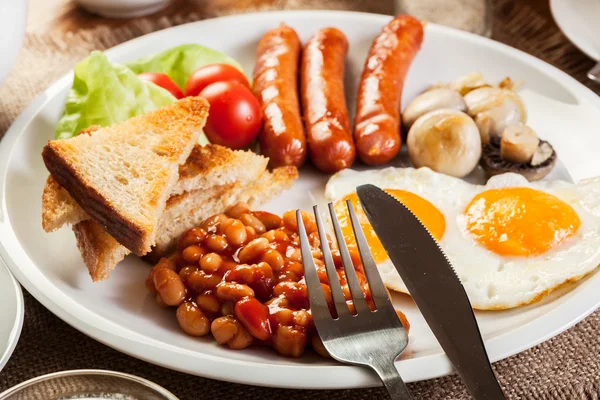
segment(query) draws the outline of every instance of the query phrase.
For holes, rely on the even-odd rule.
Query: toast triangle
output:
[[[80,135],[67,140],[51,140],[44,148],[42,154],[46,167],[59,185],[66,190],[82,209],[123,246],[137,255],[142,256],[150,251],[156,240],[156,227],[179,176],[179,166],[185,163],[200,135],[208,114],[208,102],[198,97],[188,97],[170,105],[141,116],[96,131],[91,135]]]

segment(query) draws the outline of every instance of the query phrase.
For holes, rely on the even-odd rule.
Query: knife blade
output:
[[[464,288],[449,261],[436,241],[413,213],[398,200],[374,185],[368,184],[357,187],[357,191],[363,210],[418,307],[438,341],[471,394],[476,399],[506,399],[491,367],[473,311]]]

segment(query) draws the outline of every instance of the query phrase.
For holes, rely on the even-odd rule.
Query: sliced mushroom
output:
[[[543,164],[548,160],[555,156],[555,152],[552,146],[547,142],[542,142],[538,147],[535,152],[530,163],[531,166],[535,167],[539,166]]]
[[[484,145],[480,164],[490,177],[491,176],[511,172],[520,174],[530,181],[536,181],[545,177],[553,168],[556,163],[557,155],[551,145],[546,141],[540,140],[530,162],[526,163],[517,163],[502,158],[501,147],[500,141],[494,140]]]
[[[502,89],[508,89],[513,91],[517,91],[523,84],[523,80],[514,81],[509,77],[507,77],[500,81],[497,86]]]
[[[500,150],[502,159],[516,163],[521,163],[525,164],[530,163],[539,145],[539,140],[534,131],[530,127],[520,124],[518,125],[509,125],[502,134],[500,142]]]
[[[507,126],[513,124],[525,123],[527,116],[525,107],[523,101],[517,93],[508,89],[503,89],[496,87],[482,87],[469,92],[464,98],[467,108],[467,112],[475,121],[480,131],[482,143],[487,143],[492,139],[499,139],[502,133]]]
[[[460,77],[453,81],[448,84],[448,87],[458,92],[463,96],[472,91],[478,88],[491,86],[486,82],[483,76],[480,72],[474,72]]]
[[[481,155],[481,142],[478,129],[472,118],[460,111],[453,109],[439,109],[425,114],[418,118],[412,126],[409,132],[407,141],[408,153],[413,164],[417,167],[428,167],[435,171],[449,175],[460,177],[466,176],[476,167]]]
[[[461,111],[466,111],[466,105],[462,96],[455,90],[444,87],[438,87],[422,93],[413,99],[406,107],[402,115],[402,120],[405,130],[409,130],[415,121],[421,116],[431,111],[444,108],[455,109]]]

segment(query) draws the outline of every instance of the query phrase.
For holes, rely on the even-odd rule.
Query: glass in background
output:
[[[422,20],[463,30],[487,37],[491,37],[493,15],[492,0],[394,0],[394,14],[410,14]]]

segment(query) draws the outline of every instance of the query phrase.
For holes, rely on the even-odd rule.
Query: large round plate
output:
[[[0,145],[0,253],[19,280],[37,299],[62,319],[88,335],[127,354],[170,368],[211,378],[257,385],[297,388],[351,388],[378,385],[378,380],[365,369],[343,365],[311,355],[296,359],[284,358],[266,349],[227,350],[209,338],[195,339],[180,333],[172,310],[160,309],[143,285],[149,267],[134,257],[126,259],[107,282],[93,284],[87,275],[69,228],[48,235],[41,230],[40,197],[47,174],[39,153],[52,134],[54,125],[59,117],[72,76],[65,76],[43,93],[15,122]],[[600,146],[597,128],[600,124],[600,100],[572,78],[535,58],[493,41],[429,23],[424,44],[410,71],[404,93],[409,98],[435,80],[447,81],[474,70],[484,72],[490,79],[499,80],[508,75],[527,82],[522,93],[529,107],[531,125],[557,148],[563,164],[575,180],[600,173],[596,151]],[[247,72],[252,72],[256,44],[262,33],[283,21],[297,29],[304,41],[319,27],[334,26],[347,33],[350,45],[347,67],[349,105],[353,105],[357,81],[370,43],[390,16],[341,12],[275,12],[228,17],[194,23],[151,34],[116,47],[107,52],[112,60],[124,61],[190,41],[204,44],[223,51],[239,60]],[[600,305],[600,275],[595,275],[577,285],[576,290],[565,289],[535,305],[505,312],[479,312],[477,316],[492,361],[500,360],[550,338],[581,320]],[[451,366],[414,304],[407,296],[397,296],[393,301],[406,312],[412,324],[409,347],[397,365],[405,380],[412,381],[427,379],[451,373]],[[306,169],[291,190],[263,207],[277,213],[292,208],[310,209],[314,201],[321,202],[326,177]],[[556,172],[567,176],[562,166]]]
[[[20,336],[24,315],[24,303],[22,291],[20,285],[12,275],[2,260],[0,258],[0,303],[2,307],[0,310],[0,372],[8,361],[14,350]]]
[[[550,0],[550,6],[552,14],[557,24],[570,41],[591,58],[600,62],[600,2],[596,0]]]

